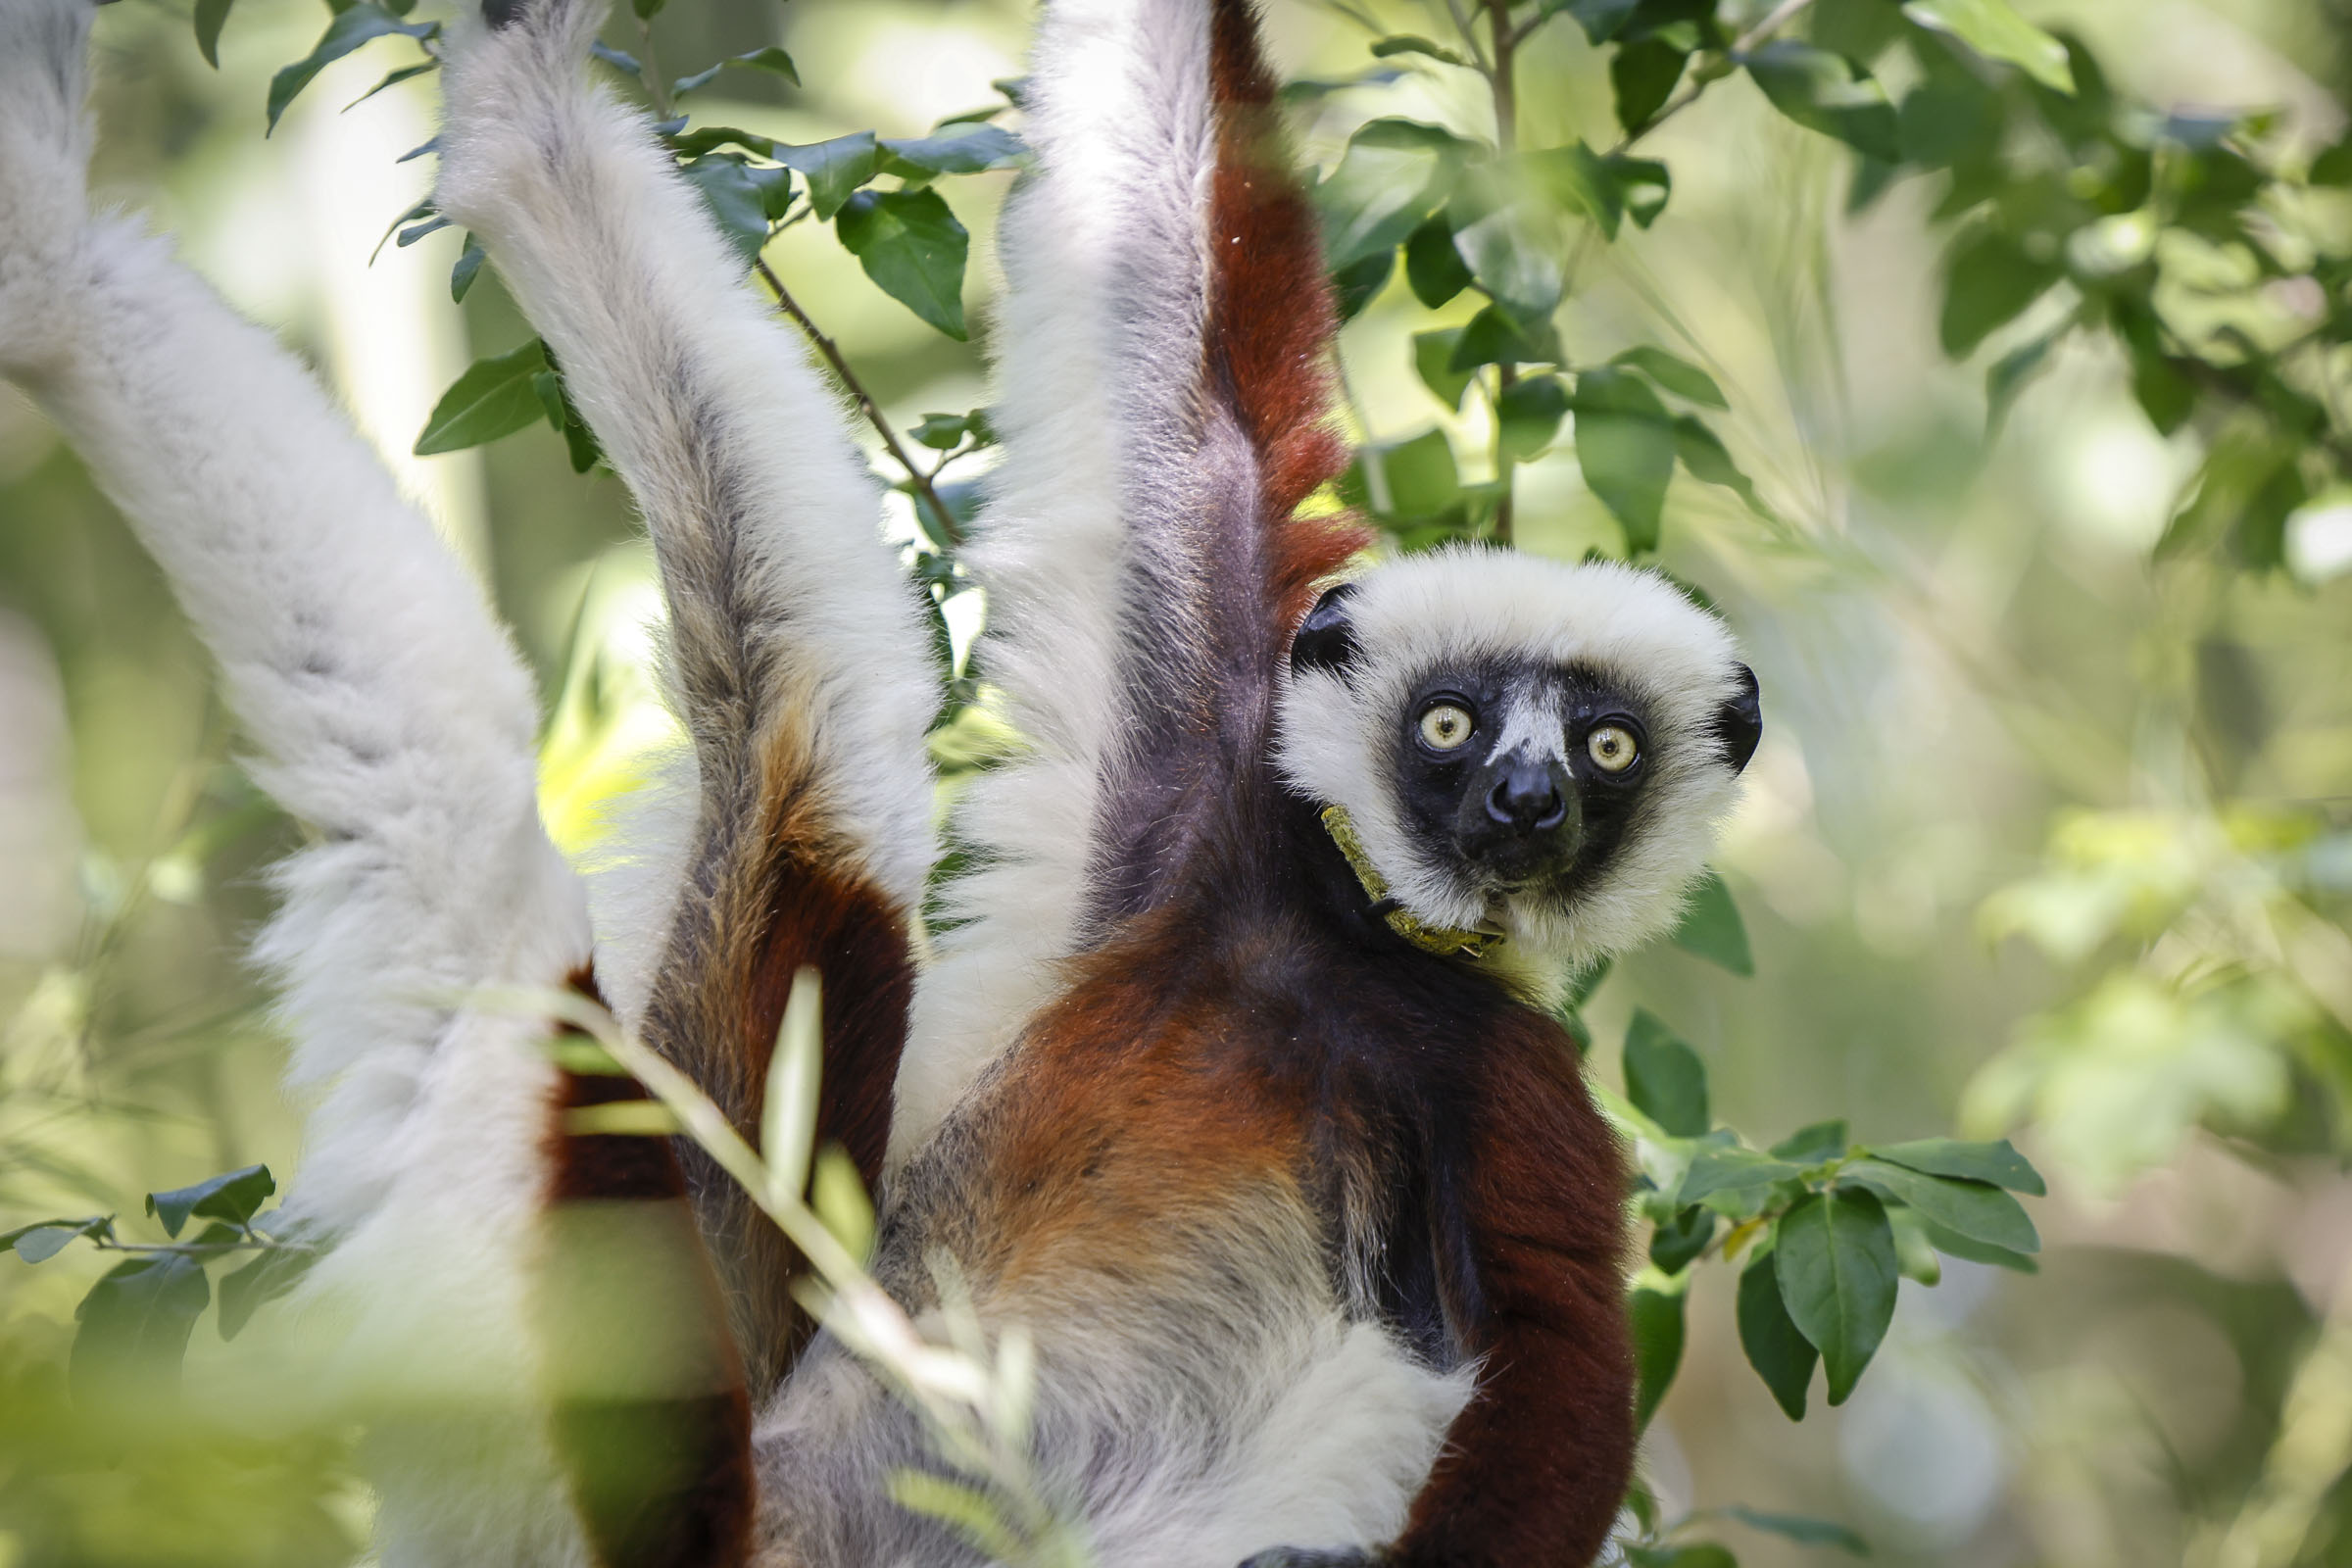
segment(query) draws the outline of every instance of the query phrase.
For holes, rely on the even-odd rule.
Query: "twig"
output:
[[[1804,11],[1813,0],[1781,0],[1780,4],[1735,40],[1724,53],[1720,69],[1713,74],[1696,75],[1685,91],[1664,105],[1640,128],[1628,132],[1605,156],[1613,157],[1626,151],[1636,142],[1697,100],[1713,81],[1728,74],[1738,58],[1751,50]]]
[[[1509,0],[1482,0],[1490,24],[1493,60],[1486,72],[1490,85],[1498,154],[1506,162],[1514,155],[1516,139],[1515,51],[1519,41],[1509,18]],[[1506,449],[1503,405],[1517,378],[1515,367],[1506,359],[1496,363],[1492,407],[1494,418],[1494,467],[1500,491],[1496,504],[1494,534],[1494,542],[1507,546],[1512,542],[1514,523],[1514,489],[1512,467]]]
[[[892,458],[906,473],[918,508],[926,508],[952,545],[962,543],[962,531],[935,489],[932,473],[925,472],[913,460],[881,410],[848,365],[834,341],[824,334],[796,301],[763,257],[755,262],[757,272],[776,296],[777,304],[817,350],[878,434]]]
[[[666,82],[659,67],[650,19],[640,15],[638,24],[642,52],[641,67],[641,81],[660,121],[671,119],[672,108]]]

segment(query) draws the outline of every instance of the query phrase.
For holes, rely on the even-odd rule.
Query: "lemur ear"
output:
[[[1311,669],[1341,672],[1353,661],[1357,651],[1353,630],[1347,613],[1346,601],[1354,592],[1354,582],[1343,582],[1324,592],[1301,622],[1292,644],[1290,661],[1293,671]]]
[[[1744,769],[1757,748],[1762,732],[1759,685],[1751,669],[1743,663],[1736,666],[1739,691],[1720,706],[1711,731],[1722,747],[1724,759],[1736,774]]]

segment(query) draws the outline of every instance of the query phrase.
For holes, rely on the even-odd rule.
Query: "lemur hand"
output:
[[[0,0],[0,375],[30,378],[59,362],[74,342],[69,305],[88,217],[84,178],[91,140],[83,106],[87,41],[94,0]]]

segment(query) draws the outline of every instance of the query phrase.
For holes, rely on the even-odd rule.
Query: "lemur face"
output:
[[[1570,966],[1635,945],[1672,923],[1762,730],[1756,684],[1721,623],[1657,575],[1611,564],[1570,566],[1493,550],[1458,549],[1396,562],[1328,593],[1298,628],[1281,697],[1280,764],[1292,787],[1315,802],[1344,806],[1372,863],[1406,909],[1433,926],[1501,929],[1532,959]]]

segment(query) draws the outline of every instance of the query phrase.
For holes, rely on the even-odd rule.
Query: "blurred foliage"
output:
[[[1706,1568],[1861,1550],[1890,1562],[2327,1564],[2352,1542],[2352,663],[2345,638],[2352,520],[2342,391],[2352,261],[2352,15],[2324,0],[2179,3],[1838,0],[1345,0],[1271,16],[1340,296],[1354,465],[1337,489],[1404,550],[1465,536],[1656,563],[1741,627],[1771,710],[1746,807],[1674,945],[1582,980],[1572,1018],[1636,1144],[1647,1256],[1633,1297],[1650,1439],[1631,1561]],[[297,832],[241,779],[185,630],[120,524],[29,415],[0,406],[0,740],[30,761],[0,780],[0,874],[20,877],[24,912],[0,932],[0,1225],[130,1211],[209,1171],[294,1162],[293,1117],[270,1086],[283,1055],[233,955],[268,904],[257,870]],[[689,179],[865,417],[943,646],[963,657],[981,615],[956,557],[991,445],[971,348],[988,324],[987,233],[1019,146],[1016,6],[656,4],[616,15],[599,57],[649,108]],[[436,307],[479,346],[374,436],[413,485],[430,480],[461,547],[482,487],[498,526],[474,548],[551,694],[542,802],[561,843],[593,858],[613,844],[606,810],[674,747],[651,675],[651,572],[591,438],[469,236],[441,232],[420,129],[361,167],[345,143],[323,176],[381,188],[379,273],[434,258]],[[156,1222],[28,1233],[42,1267],[0,1264],[0,1562],[344,1561],[366,1527],[340,1435],[241,1430],[201,1333],[185,1398],[143,1376],[73,1413],[67,1377],[74,1303],[145,1289],[176,1336],[237,1276],[206,1247],[278,1255],[250,1209],[184,1238]],[[288,247],[287,144],[331,145],[334,109],[423,123],[437,23],[402,4],[116,7],[102,32],[103,181],[138,191],[238,298],[319,352],[368,422],[370,375],[331,290],[305,300],[261,260]],[[962,659],[932,741],[950,781],[1004,745],[981,671]],[[1716,1114],[1793,1130],[1752,1145]],[[1818,1364],[1837,1414],[1802,1416]]]

